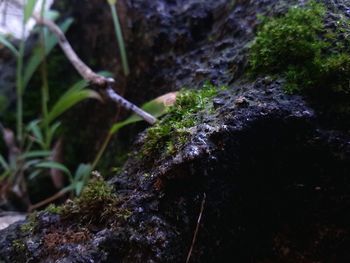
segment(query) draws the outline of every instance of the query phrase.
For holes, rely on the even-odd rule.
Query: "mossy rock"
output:
[[[169,109],[165,117],[159,121],[156,125],[148,129],[146,134],[145,143],[141,150],[141,157],[152,156],[160,156],[162,159],[173,155],[183,147],[191,134],[191,129],[201,122],[200,112],[210,112],[213,108],[212,98],[216,96],[220,90],[222,90],[226,87],[216,87],[208,83],[199,90],[191,90],[185,89],[179,92],[175,104],[171,107]]]
[[[338,14],[339,20],[331,27],[328,22],[329,11],[325,5],[311,1],[304,6],[299,6],[291,7],[287,13],[281,16],[272,18],[263,18],[263,22],[251,47],[249,57],[250,70],[254,75],[261,74],[266,74],[278,76],[282,76],[286,81],[284,87],[286,92],[291,93],[301,93],[309,95],[314,98],[320,99],[325,101],[332,99],[331,104],[341,104],[339,98],[345,96],[349,98],[350,90],[349,82],[350,80],[350,55],[349,40],[344,36],[345,32],[350,32],[350,27],[344,16]],[[346,102],[349,107],[350,103]]]

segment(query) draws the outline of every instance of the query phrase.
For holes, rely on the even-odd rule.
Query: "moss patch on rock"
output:
[[[54,209],[54,211],[59,213],[63,219],[79,219],[79,223],[83,225],[103,225],[115,223],[120,220],[126,220],[132,213],[126,209],[121,208],[121,201],[114,192],[112,186],[111,186],[101,178],[93,178],[84,189],[80,197],[77,198],[73,201],[68,202],[58,209]]]
[[[328,96],[350,96],[350,55],[349,41],[345,36],[350,32],[350,28],[349,24],[341,14],[337,14],[339,17],[338,21],[332,26],[326,23],[328,12],[326,6],[312,1],[302,7],[293,7],[283,16],[272,18],[263,18],[263,22],[258,32],[254,42],[250,50],[249,62],[251,71],[255,74],[268,74],[281,76],[286,79],[285,90],[289,93],[296,93],[300,92],[309,94],[315,97],[319,97],[328,98]],[[338,103],[336,99],[333,103]]]
[[[78,218],[80,222],[84,224],[89,223],[97,224],[104,223],[117,214],[117,204],[118,200],[116,195],[115,195],[111,186],[101,179],[92,179],[85,188],[82,193],[80,197],[76,198],[74,201],[68,202],[64,205],[60,211],[62,218],[66,219],[71,218]]]
[[[179,92],[175,103],[168,111],[164,118],[159,121],[156,125],[148,129],[145,140],[145,142],[141,150],[142,157],[158,155],[156,156],[167,157],[176,153],[184,145],[191,135],[191,129],[200,122],[200,117],[198,113],[202,111],[209,111],[213,109],[213,106],[211,102],[211,98],[217,95],[219,90],[225,87],[218,88],[206,83],[200,90],[183,90]]]
[[[20,228],[21,232],[24,234],[32,234],[35,229],[35,228],[37,225],[37,212],[33,212],[27,217],[27,221],[26,223],[21,225]]]

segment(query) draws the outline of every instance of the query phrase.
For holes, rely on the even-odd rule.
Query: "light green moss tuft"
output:
[[[53,204],[51,204],[44,210],[46,211],[53,214],[61,214],[62,212],[62,206],[57,206]]]
[[[27,249],[25,243],[20,239],[15,239],[17,240],[13,240],[12,243],[13,248],[17,251],[15,252],[22,253],[26,252]]]
[[[95,178],[90,181],[83,191],[80,197],[77,198],[73,201],[68,202],[61,208],[60,212],[63,219],[78,218],[80,223],[84,225],[89,224],[94,224],[101,225],[112,224],[121,219],[126,220],[132,213],[128,210],[120,207],[120,201],[117,195],[113,192],[113,188],[101,178]]]
[[[205,110],[211,111],[212,107],[211,98],[218,94],[219,89],[209,84],[205,84],[201,90],[183,90],[179,92],[174,106],[170,107],[165,117],[152,127],[148,129],[144,145],[141,151],[141,155],[144,157],[159,154],[164,157],[174,154],[186,143],[190,135],[190,129],[198,124],[200,121],[198,113]]]
[[[20,230],[25,234],[29,234],[33,233],[34,230],[37,224],[37,214],[35,211],[28,216],[27,221],[26,223],[20,226]]]

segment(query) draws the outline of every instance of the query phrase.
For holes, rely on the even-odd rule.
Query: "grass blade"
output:
[[[31,180],[32,180],[39,175],[42,171],[43,170],[37,169],[35,170],[29,174],[28,179]]]
[[[14,45],[13,45],[6,39],[4,35],[0,34],[0,44],[1,44],[7,48],[17,57],[18,57],[19,53],[17,49],[16,49]]]
[[[28,124],[27,129],[32,132],[33,135],[36,140],[40,145],[44,145],[44,138],[41,130],[39,126],[39,120],[34,120]]]
[[[39,157],[48,157],[50,156],[52,152],[50,151],[39,150],[37,151],[31,151],[20,156],[20,159],[34,158]]]
[[[90,98],[94,99],[103,100],[102,99],[98,93],[92,90],[78,90],[80,91],[69,92],[69,94],[64,96],[60,99],[58,101],[53,107],[51,111],[49,112],[48,117],[48,122],[50,122],[81,101]]]
[[[80,164],[77,169],[74,176],[75,184],[75,192],[76,196],[79,196],[82,190],[88,179],[92,169],[92,166],[89,164]]]
[[[80,180],[84,180],[86,177],[91,171],[91,165],[89,164],[85,164],[83,163],[79,165],[76,171],[74,176],[75,180],[79,181]]]
[[[24,11],[24,23],[27,23],[29,19],[32,15],[36,2],[36,0],[27,0],[26,3]]]
[[[115,29],[115,32],[117,39],[119,47],[122,64],[124,73],[126,76],[129,75],[129,67],[127,57],[124,40],[123,37],[121,27],[120,25],[118,16],[115,3],[117,1],[113,1],[109,0],[108,2],[109,2],[111,10],[113,21]]]
[[[9,166],[6,161],[4,157],[0,154],[0,164],[5,171],[8,170],[9,170]]]
[[[49,138],[47,138],[49,142],[51,142],[57,130],[60,127],[61,123],[59,122],[57,122],[49,126],[48,137]]]
[[[34,166],[37,168],[41,168],[56,169],[61,171],[70,176],[71,176],[71,174],[68,168],[62,164],[57,162],[51,161],[43,161],[45,162],[41,162]]]

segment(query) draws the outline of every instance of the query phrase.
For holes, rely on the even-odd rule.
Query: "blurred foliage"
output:
[[[16,98],[17,98],[16,121],[16,139],[13,131],[1,125],[1,130],[7,151],[2,151],[0,157],[0,184],[5,186],[6,191],[15,191],[16,195],[24,200],[30,200],[26,197],[27,191],[27,182],[34,179],[41,174],[54,176],[53,171],[59,171],[66,175],[70,182],[69,186],[60,191],[75,191],[75,194],[79,194],[91,171],[91,166],[84,164],[79,165],[76,171],[73,175],[66,166],[56,159],[57,151],[54,147],[58,129],[61,124],[56,120],[59,116],[81,101],[90,98],[102,100],[100,96],[97,92],[86,88],[88,84],[84,81],[79,82],[71,87],[62,95],[58,99],[49,109],[49,87],[47,77],[46,57],[58,42],[57,37],[46,29],[42,29],[40,33],[42,41],[37,44],[26,63],[24,63],[25,43],[25,38],[20,40],[19,49],[3,39],[2,43],[11,50],[12,50],[17,59]],[[30,120],[28,125],[24,125],[23,114],[25,101],[23,100],[26,89],[34,73],[38,71],[40,65],[42,70],[41,117]],[[23,31],[29,18],[32,14],[36,1],[28,1],[24,7]],[[64,33],[72,23],[72,19],[68,18],[60,26]],[[10,193],[1,193],[5,196]],[[57,17],[50,14],[52,18]]]

